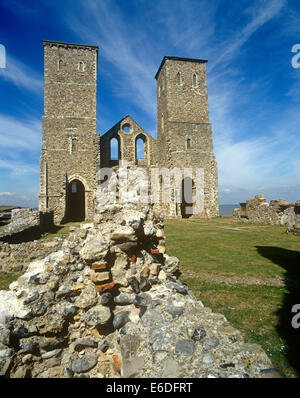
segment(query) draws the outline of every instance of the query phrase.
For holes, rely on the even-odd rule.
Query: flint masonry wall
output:
[[[86,218],[92,218],[94,210],[94,201],[96,185],[95,175],[100,166],[99,136],[96,131],[96,100],[97,78],[97,66],[98,48],[94,46],[79,45],[44,41],[44,97],[43,136],[42,149],[40,163],[40,199],[39,203],[40,211],[46,211],[48,208],[54,210],[54,217],[56,222],[61,222],[66,212],[66,190],[68,185],[72,180],[77,179],[82,182],[85,188],[86,200]]]
[[[164,57],[156,76],[157,82],[157,104],[158,138],[157,147],[161,148],[157,153],[157,163],[171,169],[176,166],[181,169],[188,168],[204,168],[204,211],[200,214],[195,214],[205,217],[219,215],[218,189],[217,165],[213,149],[211,124],[209,122],[208,102],[206,82],[206,60],[172,57]],[[179,205],[175,206],[170,206],[169,215],[181,217]]]
[[[233,220],[245,222],[274,225],[287,225],[290,227],[300,227],[300,220],[298,216],[299,212],[299,201],[295,203],[290,203],[282,199],[275,199],[267,203],[265,196],[262,194],[258,194],[253,197],[248,199],[245,204],[241,204],[241,207],[233,210]]]
[[[43,140],[40,163],[40,194],[39,205],[40,211],[53,210],[55,223],[63,222],[69,214],[68,209],[69,197],[68,188],[71,182],[77,180],[84,185],[85,219],[92,219],[95,208],[96,174],[99,168],[117,166],[120,160],[145,168],[149,176],[151,167],[174,169],[179,168],[183,172],[183,168],[192,168],[194,181],[196,168],[202,168],[204,172],[204,209],[196,211],[195,202],[193,206],[194,216],[211,217],[219,215],[217,165],[213,149],[211,125],[209,119],[206,79],[206,60],[174,57],[164,57],[156,75],[157,83],[157,112],[158,132],[157,141],[141,128],[128,114],[100,138],[96,131],[96,93],[98,48],[94,46],[43,41],[45,56],[45,101],[43,121]],[[181,203],[159,204],[155,208],[163,211],[166,216],[183,217]],[[111,158],[111,144],[113,137],[118,140],[118,160]],[[143,139],[144,159],[138,159],[137,152],[137,139]],[[195,185],[192,192],[195,199]]]

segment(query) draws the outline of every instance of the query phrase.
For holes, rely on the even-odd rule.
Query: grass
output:
[[[7,206],[1,205],[0,208],[0,212],[4,211],[5,210],[17,208],[17,206]]]
[[[19,278],[18,277],[22,275],[22,273],[8,273],[0,272],[0,290],[8,290],[10,283],[11,283]]]
[[[293,271],[298,271],[300,277],[300,257],[299,250],[300,236],[286,234],[286,227],[280,226],[266,226],[250,224],[235,223],[231,221],[231,217],[221,217],[211,220],[195,219],[167,220],[165,229],[167,238],[167,252],[171,252],[181,260],[182,270],[205,271],[230,275],[249,276],[258,276],[264,278],[273,277],[283,277],[287,271],[286,267],[295,268],[297,256],[299,267]],[[274,263],[272,258],[267,259],[260,253],[267,252],[270,247],[279,248],[277,255],[281,265]]]
[[[197,298],[214,311],[224,314],[230,323],[242,332],[246,341],[260,344],[269,356],[274,366],[279,369],[288,377],[300,377],[300,362],[297,356],[300,352],[299,331],[291,328],[291,306],[299,302],[299,292],[287,287],[228,285],[197,279],[197,277],[184,276],[189,270],[198,273],[203,272],[228,276],[253,276],[260,279],[271,277],[283,277],[293,279],[299,276],[300,259],[299,250],[300,237],[286,234],[283,226],[268,226],[249,224],[233,223],[230,217],[223,217],[210,220],[166,220],[165,229],[167,240],[167,253],[179,257],[182,274],[181,278],[195,294]]]

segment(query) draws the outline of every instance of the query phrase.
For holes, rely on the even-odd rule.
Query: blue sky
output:
[[[99,45],[98,106],[98,133],[103,134],[128,113],[148,132],[156,138],[156,86],[154,77],[164,55],[208,59],[207,72],[210,118],[212,124],[215,154],[218,162],[220,204],[240,203],[256,193],[264,193],[268,200],[280,197],[290,201],[300,200],[300,111],[300,69],[292,68],[292,47],[300,41],[300,0],[87,0],[0,0],[0,44],[6,48],[6,68],[0,68],[0,204],[37,205],[41,135],[41,120],[43,112],[43,54],[42,39]]]

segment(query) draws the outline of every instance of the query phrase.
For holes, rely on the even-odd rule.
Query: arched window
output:
[[[139,160],[144,160],[144,140],[142,138],[138,138],[136,141],[136,159]]]
[[[71,191],[72,193],[76,193],[77,191],[77,183],[75,179],[73,182],[72,180],[71,187]]]
[[[194,72],[193,77],[193,86],[196,87],[197,85],[197,76]]]
[[[72,152],[76,152],[77,150],[77,139],[76,138],[72,138]]]
[[[117,138],[112,138],[110,141],[110,160],[119,160],[119,142]]]
[[[80,60],[78,68],[80,72],[84,72],[84,63],[81,61]]]
[[[61,61],[60,59],[58,62],[58,71],[62,71],[63,63],[62,59]]]
[[[191,145],[190,147],[190,139],[187,139],[186,144],[186,148],[189,149],[190,149]]]
[[[181,85],[181,74],[179,71],[177,74],[177,84],[180,85]]]

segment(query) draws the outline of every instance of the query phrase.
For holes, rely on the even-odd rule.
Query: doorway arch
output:
[[[70,181],[67,187],[66,204],[66,217],[67,221],[85,221],[85,188],[83,183],[77,179],[73,179],[75,180]]]
[[[193,214],[193,182],[192,178],[188,177],[187,177],[182,180],[181,189],[182,200],[181,205],[181,214],[182,218],[188,218],[192,216]]]

